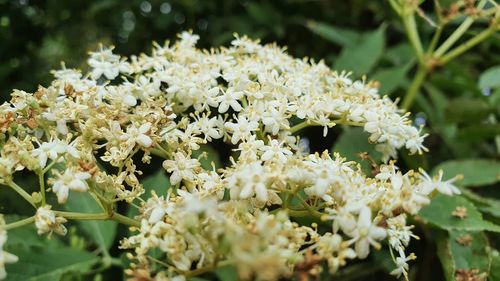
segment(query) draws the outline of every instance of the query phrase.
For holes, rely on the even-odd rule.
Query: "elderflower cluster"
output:
[[[441,176],[433,179],[423,171],[401,171],[394,162],[398,149],[405,148],[411,153],[424,153],[423,135],[388,97],[379,94],[374,82],[350,80],[348,72],[337,73],[322,62],[292,58],[283,48],[236,36],[230,47],[202,50],[195,47],[199,36],[184,32],[177,43],[154,46],[152,54],[124,58],[103,47],[89,55],[90,72],[83,75],[80,70],[64,68],[53,72],[55,79],[48,88],[40,87],[34,94],[15,89],[11,101],[0,105],[0,182],[13,187],[17,170],[28,170],[42,176],[48,175],[46,196],[54,196],[61,205],[70,200],[72,192],[89,192],[105,210],[113,212],[113,202],[124,201],[141,207],[133,234],[121,242],[121,248],[127,250],[133,262],[126,272],[132,280],[182,280],[227,265],[235,267],[241,279],[275,280],[293,275],[316,276],[326,269],[332,274],[352,260],[366,258],[373,249],[379,250],[386,241],[398,254],[394,274],[407,276],[408,263],[415,255],[406,255],[405,249],[414,236],[405,218],[417,213],[438,191],[449,195],[459,192],[452,182],[457,178],[442,182]],[[321,152],[309,153],[300,136],[301,129],[311,126],[323,127],[325,136],[329,128],[338,125],[361,126],[383,156],[383,163],[378,163],[373,175],[365,175],[359,163],[348,161],[337,153]],[[36,211],[35,222],[39,234],[49,233],[66,234],[65,219],[42,200]],[[223,168],[202,166],[200,152],[213,142],[233,152]],[[161,168],[170,178],[170,188],[158,186],[164,193],[145,193],[141,180],[143,172]],[[298,223],[297,217],[311,217],[315,222],[310,225]],[[161,166],[153,167],[154,159],[164,159]]]

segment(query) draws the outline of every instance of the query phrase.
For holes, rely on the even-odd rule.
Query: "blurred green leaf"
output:
[[[202,145],[199,150],[193,151],[192,156],[194,158],[199,158],[202,167],[206,170],[213,170],[212,162],[214,164],[216,169],[221,168],[222,166],[218,153],[212,146],[208,145]],[[203,156],[201,155],[204,154]]]
[[[492,281],[500,281],[500,255],[498,251],[496,250],[492,252],[492,260],[490,269],[490,273],[489,280]]]
[[[457,195],[453,196],[449,196],[438,194],[431,202],[431,204],[420,210],[419,215],[425,220],[441,229],[450,230],[477,231],[488,230],[486,231],[500,232],[500,226],[494,224],[483,219],[481,214],[472,203],[462,197]],[[461,218],[453,215],[453,213],[457,207],[462,207],[466,209],[466,218]]]
[[[485,234],[481,232],[450,231],[449,236],[438,243],[438,251],[445,275],[446,279],[451,281],[458,280],[458,276],[463,272],[473,270],[478,270],[477,274],[478,280],[482,280],[479,276],[483,275],[483,278],[487,276],[490,271],[491,255],[489,249],[489,243]]]
[[[451,178],[457,175],[461,174],[465,177],[460,181],[455,182],[457,185],[466,186],[479,186],[492,184],[500,180],[500,162],[498,161],[487,159],[466,159],[462,160],[452,160],[443,162],[434,168],[433,174],[436,174],[441,168],[444,174],[443,178],[446,179]]]
[[[482,73],[479,80],[479,86],[481,89],[486,88],[495,88],[500,87],[500,65],[498,65],[491,68],[490,68]]]
[[[494,137],[500,134],[500,124],[473,124],[459,129],[459,131],[457,135],[458,139],[468,141],[475,141],[489,139]]]
[[[367,174],[371,174],[371,164],[367,161],[360,161],[359,153],[367,152],[375,161],[380,161],[382,154],[375,149],[375,145],[368,142],[369,133],[364,132],[362,128],[356,128],[346,127],[340,136],[335,143],[334,147],[332,148],[333,152],[338,152],[341,156],[346,158],[350,161],[356,161],[360,162],[363,170]]]
[[[380,82],[380,87],[379,91],[381,95],[388,95],[392,93],[395,89],[404,84],[406,78],[406,74],[409,69],[405,66],[401,66],[399,67],[395,67],[380,69],[372,75],[372,79]]]
[[[66,247],[60,248],[38,247],[32,247],[29,249],[21,247],[12,247],[8,250],[19,257],[19,262],[7,265],[6,269],[8,273],[8,280],[15,281],[57,281],[65,274],[69,272],[79,272],[86,273],[100,258],[91,253]]]
[[[475,123],[487,117],[490,113],[494,112],[495,109],[492,107],[485,101],[481,99],[461,98],[457,98],[449,101],[445,109],[445,114],[446,120],[451,122],[468,123]]]
[[[116,234],[117,222],[113,221],[105,221],[91,220],[87,221],[83,220],[78,222],[84,232],[99,246],[106,250],[110,248],[113,244]],[[81,193],[74,192],[69,196],[69,200],[64,204],[64,208],[69,211],[75,212],[92,213],[102,213],[104,211],[94,199],[89,192]]]
[[[359,43],[353,46],[344,47],[336,61],[334,68],[339,71],[345,70],[348,71],[353,71],[356,76],[360,76],[369,73],[370,71],[375,65],[383,53],[385,44],[385,27],[383,26],[378,29],[363,36]]]
[[[155,191],[158,196],[165,196],[167,195],[167,191],[170,186],[170,182],[169,178],[165,173],[164,169],[159,169],[156,173],[146,178],[142,181],[142,183],[144,187],[146,196],[150,197],[149,196],[153,190]]]
[[[238,280],[238,276],[236,270],[233,266],[223,266],[225,267],[220,267],[215,270],[215,274],[218,278],[221,281],[227,281]]]
[[[313,21],[314,20],[308,20],[306,23],[306,27],[312,31],[312,32],[333,43],[342,46],[347,47],[356,45],[361,39],[361,34],[350,29],[340,28],[326,23]]]

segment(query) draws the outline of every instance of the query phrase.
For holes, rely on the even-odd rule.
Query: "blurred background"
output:
[[[364,0],[339,1],[321,0],[276,0],[272,1],[230,0],[128,0],[85,0],[66,1],[48,0],[0,0],[0,102],[7,100],[13,88],[34,92],[39,85],[48,85],[51,80],[50,70],[59,68],[63,60],[67,67],[86,69],[87,52],[97,49],[99,43],[116,46],[116,53],[127,55],[149,52],[153,41],[175,40],[177,33],[188,30],[200,35],[199,46],[205,48],[229,44],[235,32],[259,39],[264,43],[276,42],[287,47],[290,54],[297,57],[307,56],[317,60],[324,59],[327,64],[338,70],[351,70],[355,79],[365,75],[380,82],[380,92],[395,100],[404,96],[415,75],[417,61],[405,35],[401,21],[391,8],[388,1]],[[409,156],[403,151],[398,165],[404,169],[422,167],[430,171],[445,167],[445,179],[462,172],[467,176],[463,186],[481,186],[468,195],[485,217],[495,222],[500,222],[500,210],[493,205],[500,204],[500,190],[498,185],[500,166],[500,125],[496,122],[500,116],[500,36],[497,32],[480,44],[444,66],[433,70],[422,85],[420,93],[410,109],[414,123],[425,126],[425,131],[430,134],[425,143],[432,153],[423,156]],[[368,151],[376,155],[372,145],[366,143],[366,136],[360,129],[334,128],[325,140],[319,138],[322,128],[310,128],[305,132],[310,136],[311,150],[316,151],[333,148],[354,161],[359,151]],[[420,258],[413,265],[411,280],[441,280],[442,272],[436,252],[436,244],[424,230],[417,230],[422,240],[411,246]],[[373,256],[368,264],[356,264],[346,274],[337,276],[335,280],[395,280],[386,273],[394,266],[385,262],[387,257]],[[435,1],[427,0],[421,4],[422,14],[417,21],[424,47],[428,45],[436,28],[427,20],[434,17]],[[477,20],[458,43],[477,34],[487,26],[487,20]],[[22,213],[24,209],[7,199],[3,213]],[[464,20],[458,16],[456,21],[451,21],[443,31],[444,39]],[[452,11],[454,4],[463,1],[439,0],[444,12]],[[111,280],[122,271],[116,268],[103,274],[105,280]],[[493,249],[498,243],[498,236],[490,239]],[[120,238],[119,234],[113,241],[116,245]]]

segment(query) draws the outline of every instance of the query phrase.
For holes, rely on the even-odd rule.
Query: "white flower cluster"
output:
[[[242,279],[274,280],[294,274],[319,275],[325,263],[332,274],[350,260],[367,258],[372,248],[379,249],[385,239],[397,253],[395,275],[407,275],[408,263],[413,255],[406,256],[405,249],[413,235],[405,217],[416,214],[436,192],[451,194],[459,192],[452,182],[430,177],[423,171],[402,173],[390,158],[396,158],[396,149],[407,148],[411,154],[426,151],[421,133],[388,97],[380,96],[372,82],[351,80],[347,74],[334,72],[322,62],[293,58],[277,45],[262,45],[245,37],[236,37],[231,47],[205,50],[195,48],[198,36],[185,32],[175,44],[156,45],[151,56],[143,54],[126,59],[112,53],[112,48],[102,48],[89,56],[90,73],[83,75],[79,71],[65,68],[54,72],[55,79],[48,88],[41,87],[33,94],[15,90],[11,101],[0,106],[0,182],[16,188],[14,172],[25,169],[33,171],[42,177],[50,171],[49,187],[61,204],[71,199],[70,192],[89,192],[109,211],[113,211],[113,204],[118,201],[141,202],[137,233],[122,241],[122,249],[133,249],[129,256],[136,260],[127,272],[134,280],[181,280],[226,265],[234,266]],[[348,162],[337,153],[308,153],[298,133],[308,126],[324,126],[324,133],[337,124],[362,127],[385,157],[373,177],[364,174],[357,162]],[[153,157],[163,158],[163,168],[170,178],[171,188],[162,197],[152,193],[146,201],[140,197],[144,192],[139,165],[148,165]],[[234,151],[226,167],[207,169],[196,156],[203,147],[216,140]],[[62,224],[67,221],[42,200],[37,207],[35,221],[39,234],[55,232],[62,235],[67,232]],[[296,217],[312,217],[316,222],[311,225],[302,225],[294,221]],[[40,196],[46,196],[44,185]]]

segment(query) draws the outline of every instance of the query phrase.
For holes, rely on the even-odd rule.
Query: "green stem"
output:
[[[11,223],[7,224],[1,228],[5,230],[8,230],[16,228],[30,224],[34,222],[35,220],[35,216],[30,216],[32,217],[27,218]]]
[[[491,35],[495,33],[498,27],[494,25],[489,28],[483,31],[446,54],[441,57],[440,62],[441,64],[445,64],[456,57],[478,44],[482,41],[489,37]]]
[[[46,202],[45,187],[44,173],[42,172],[41,171],[38,175],[39,179],[40,190],[41,196],[41,206],[45,206]]]
[[[404,14],[403,13],[402,19],[405,30],[405,31],[412,46],[418,58],[420,64],[424,64],[424,60],[423,55],[424,54],[422,45],[418,32],[415,20],[415,16],[413,10]],[[413,9],[413,7],[410,8]]]
[[[430,56],[436,47],[439,40],[441,36],[443,30],[443,26],[439,25],[432,38],[427,50],[427,55],[429,55]]]
[[[228,260],[225,260],[212,265],[210,265],[196,269],[190,271],[185,273],[185,277],[192,277],[196,276],[212,271],[217,268],[232,264],[232,262]]]
[[[25,190],[15,183],[16,182],[11,181],[10,183],[9,181],[9,186],[12,188],[20,195],[29,203],[34,207],[36,208],[36,205],[34,200],[32,196],[28,194]]]
[[[423,65],[419,65],[417,72],[410,86],[406,95],[403,100],[401,107],[405,110],[407,111],[411,106],[415,98],[418,93],[423,82],[428,72],[427,68]]]
[[[474,21],[475,20],[471,17],[467,17],[462,23],[443,43],[434,53],[434,57],[437,58],[441,57],[444,54],[449,50],[454,43],[456,43],[469,28],[473,23]],[[482,0],[478,5],[477,9],[482,9],[486,3],[486,0]]]
[[[93,213],[95,214],[72,212],[58,211],[54,211],[55,214],[71,220],[113,220],[128,226],[140,227],[140,222],[136,220],[127,217],[115,212],[110,213],[112,214],[104,213]]]

